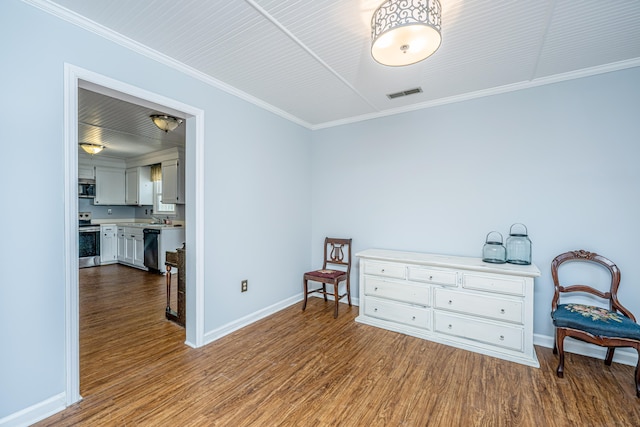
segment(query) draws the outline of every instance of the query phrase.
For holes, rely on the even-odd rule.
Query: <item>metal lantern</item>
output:
[[[507,262],[512,264],[525,265],[531,265],[531,247],[532,243],[527,234],[527,229],[525,225],[520,223],[516,223],[511,226],[509,236],[506,241]],[[514,232],[514,227],[516,228]]]
[[[487,234],[486,241],[483,247],[483,255],[482,260],[485,262],[492,263],[501,264],[506,262],[506,249],[503,243],[503,237],[498,231],[493,231]],[[499,240],[495,237],[499,235]]]

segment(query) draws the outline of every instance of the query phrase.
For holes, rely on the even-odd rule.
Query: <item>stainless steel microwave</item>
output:
[[[80,179],[78,185],[78,197],[83,198],[95,198],[95,180],[89,179]]]

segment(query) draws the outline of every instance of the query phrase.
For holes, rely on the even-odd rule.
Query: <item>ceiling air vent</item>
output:
[[[422,92],[421,86],[416,88],[410,89],[403,91],[395,93],[390,94],[386,94],[389,99],[393,99],[401,97],[419,93],[423,93]]]

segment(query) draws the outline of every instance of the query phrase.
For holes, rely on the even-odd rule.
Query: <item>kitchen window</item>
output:
[[[172,215],[176,214],[175,208],[176,204],[168,204],[162,203],[162,181],[154,181],[153,185],[154,189],[154,201],[153,210],[154,214]]]
[[[176,214],[175,209],[175,204],[168,204],[162,203],[162,173],[161,164],[155,164],[151,166],[151,179],[153,182],[153,211],[155,214],[174,215]]]

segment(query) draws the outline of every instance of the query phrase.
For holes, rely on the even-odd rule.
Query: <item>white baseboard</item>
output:
[[[573,353],[604,360],[606,355],[606,348],[591,344],[568,337],[565,338],[564,347],[565,352]],[[613,361],[617,363],[633,366],[636,366],[638,362],[638,355],[636,351],[630,348],[617,348],[615,351]],[[534,344],[549,348],[553,348],[554,344],[554,337],[538,334],[534,334]]]
[[[208,332],[204,336],[204,346],[223,337],[233,332],[251,324],[283,309],[302,301],[302,293],[298,294],[298,295],[291,297],[234,321]]]
[[[303,299],[303,294],[300,293],[256,312],[236,320],[206,333],[204,337],[204,346],[219,339],[233,332],[251,324],[268,316],[297,303],[301,303]],[[352,305],[359,306],[359,298],[352,298]],[[332,301],[335,299],[330,295],[328,295],[328,299]],[[313,297],[323,298],[320,295],[310,295]]]
[[[50,398],[22,410],[0,419],[0,427],[25,427],[31,425],[65,409],[66,407],[66,393],[61,393]]]

